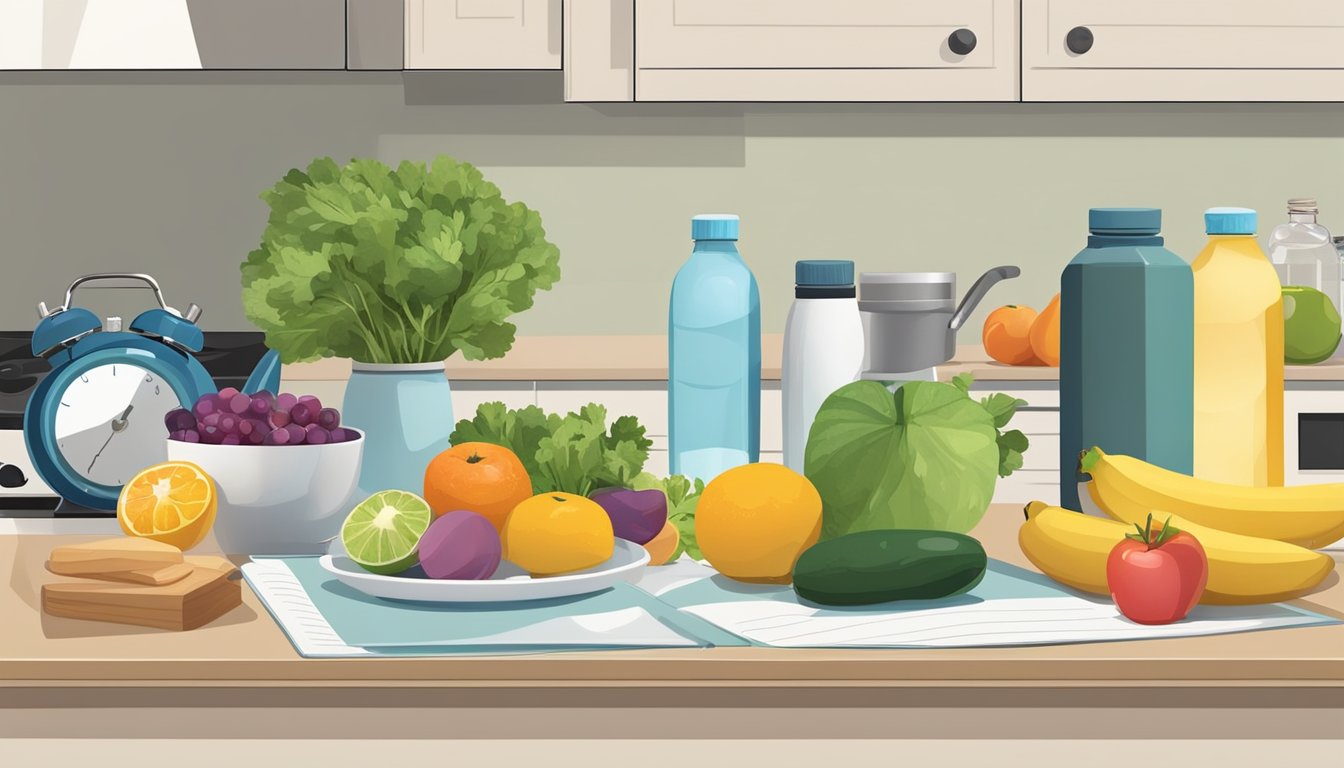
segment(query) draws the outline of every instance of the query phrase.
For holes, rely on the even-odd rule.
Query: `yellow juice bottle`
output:
[[[1274,268],[1255,240],[1256,212],[1246,208],[1213,208],[1204,215],[1209,242],[1192,264],[1194,279],[1194,476],[1218,482],[1252,486],[1283,485],[1284,464],[1283,449],[1284,338],[1281,287]]]

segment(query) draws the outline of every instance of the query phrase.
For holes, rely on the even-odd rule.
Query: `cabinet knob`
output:
[[[976,36],[970,29],[962,28],[954,31],[948,38],[948,45],[950,50],[955,54],[964,56],[970,53],[975,49],[977,42]]]
[[[1094,37],[1092,31],[1086,27],[1080,26],[1072,29],[1067,33],[1066,40],[1066,45],[1069,51],[1075,54],[1079,55],[1087,53],[1092,47],[1094,42]]]

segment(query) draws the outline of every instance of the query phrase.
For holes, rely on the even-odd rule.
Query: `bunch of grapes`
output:
[[[275,395],[263,390],[251,396],[228,386],[217,393],[207,394],[198,399],[191,410],[181,408],[170,411],[164,419],[171,439],[186,442],[225,445],[316,445],[356,440],[358,436],[354,431],[340,426],[340,414],[335,408],[324,408],[318,398],[310,395],[298,396],[287,393]]]

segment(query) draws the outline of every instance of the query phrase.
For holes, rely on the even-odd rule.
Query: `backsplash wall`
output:
[[[1169,247],[1190,260],[1203,243],[1201,212],[1211,205],[1244,205],[1261,210],[1263,231],[1283,218],[1286,197],[1313,194],[1321,200],[1323,223],[1344,233],[1344,190],[1341,186],[1344,105],[593,105],[560,103],[558,75],[223,73],[11,73],[0,75],[0,258],[8,277],[0,282],[0,329],[30,329],[37,299],[59,302],[69,280],[82,273],[120,269],[148,271],[161,279],[171,302],[202,304],[207,329],[243,329],[238,264],[260,236],[268,210],[256,195],[290,169],[319,156],[373,156],[390,163],[447,153],[476,164],[511,198],[537,208],[561,253],[562,281],[517,320],[522,335],[664,333],[670,280],[690,250],[688,218],[696,212],[737,212],[743,217],[742,250],[761,284],[764,331],[781,332],[792,295],[792,264],[798,258],[851,258],[861,271],[956,270],[962,293],[982,270],[997,264],[1018,263],[1024,276],[995,289],[961,340],[974,343],[985,311],[1011,301],[1041,307],[1057,289],[1059,269],[1086,241],[1086,209],[1093,204],[1162,206]]]

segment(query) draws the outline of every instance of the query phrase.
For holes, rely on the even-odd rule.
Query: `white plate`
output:
[[[554,577],[533,578],[510,562],[504,561],[492,578],[487,580],[436,580],[425,577],[418,567],[405,575],[389,576],[370,573],[349,559],[337,539],[332,545],[331,554],[320,557],[319,564],[347,586],[374,597],[425,602],[464,603],[516,602],[576,596],[601,591],[621,582],[633,583],[639,579],[651,556],[643,546],[616,538],[614,554],[609,560],[594,568]]]

